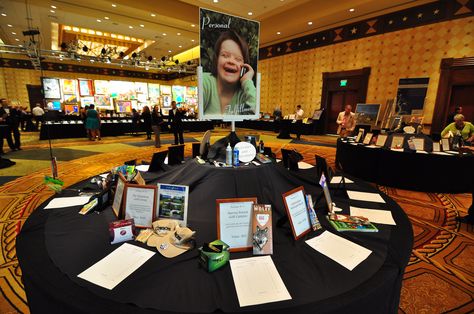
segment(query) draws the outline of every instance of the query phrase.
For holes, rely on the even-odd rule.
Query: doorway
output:
[[[470,85],[463,85],[453,86],[451,92],[451,97],[449,107],[447,112],[452,114],[457,106],[461,106],[463,110],[462,113],[465,117],[465,121],[474,122],[474,101],[473,97],[474,93],[474,84]],[[445,124],[446,125],[454,121],[446,121]]]
[[[342,111],[346,105],[351,105],[354,111],[357,103],[365,103],[366,100],[368,81],[370,73],[370,68],[368,67],[363,69],[337,72],[327,72],[323,73],[323,87],[322,92],[321,107],[325,112],[323,124],[324,126],[324,133],[329,134],[336,134],[338,126],[336,122],[338,114]]]
[[[330,92],[330,96],[328,112],[327,116],[328,122],[326,133],[331,134],[337,134],[338,125],[335,123],[340,112],[343,111],[346,105],[351,105],[355,111],[355,105],[357,102],[357,91],[353,90],[346,90],[344,91],[338,91]]]
[[[40,103],[43,107],[44,105],[44,98],[43,94],[42,87],[41,85],[31,85],[27,84],[26,87],[27,87],[28,95],[29,99],[30,109],[31,110],[35,107],[37,103]]]

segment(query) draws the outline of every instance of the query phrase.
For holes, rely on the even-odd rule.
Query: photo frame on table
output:
[[[447,151],[451,150],[451,144],[449,138],[442,138],[441,141],[441,146],[443,151]]]
[[[124,198],[123,202],[124,214],[125,219],[134,219],[135,226],[139,228],[151,228],[155,217],[156,205],[157,187],[148,185],[126,184],[124,192]]]
[[[127,183],[127,181],[124,176],[120,173],[119,173],[117,178],[117,182],[113,201],[112,205],[112,209],[115,215],[118,219],[121,219],[122,210],[122,203],[124,190]]]
[[[291,227],[295,241],[299,239],[305,235],[310,232],[311,228],[310,220],[306,203],[304,188],[305,187],[301,186],[282,194],[287,214]]]
[[[367,133],[365,137],[364,136],[363,144],[365,145],[369,145],[372,139],[373,135],[373,133],[369,133],[371,132]]]
[[[379,134],[377,138],[377,140],[375,144],[377,146],[385,146],[386,141],[387,141],[388,136],[385,134]]]
[[[439,152],[441,151],[440,147],[440,143],[438,142],[433,142],[432,151],[435,152]]]
[[[417,151],[424,151],[425,149],[425,143],[424,138],[413,138],[412,140],[415,147]]]
[[[257,198],[242,198],[216,199],[217,236],[217,238],[229,245],[231,253],[232,252],[252,250],[252,229],[253,205],[257,203]]]
[[[175,220],[179,222],[180,226],[186,226],[187,222],[187,217],[189,194],[189,186],[180,185],[157,183],[158,193],[158,197],[157,210],[155,215],[155,219],[170,219]]]
[[[358,134],[355,140],[356,143],[359,143],[363,136],[364,136],[365,130],[362,128],[361,127],[358,131]]]
[[[390,148],[403,148],[403,146],[405,138],[403,135],[393,135],[392,138],[392,140]]]

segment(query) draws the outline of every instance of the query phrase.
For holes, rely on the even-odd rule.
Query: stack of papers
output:
[[[101,260],[78,275],[78,277],[105,288],[111,290],[136,270],[155,254],[155,252],[133,245],[125,243]]]
[[[83,196],[67,197],[56,198],[52,199],[44,209],[49,209],[62,208],[78,206],[83,205],[89,202],[90,196],[91,195],[87,196]]]
[[[306,241],[308,245],[317,251],[333,260],[341,265],[351,271],[371,254],[372,251],[350,241],[334,234],[328,231],[324,231],[321,235]]]
[[[364,192],[352,191],[348,190],[347,193],[349,197],[349,199],[363,201],[376,202],[381,203],[385,203],[384,199],[377,193],[372,193]]]
[[[366,218],[371,222],[382,224],[392,225],[396,225],[396,224],[390,211],[386,210],[381,210],[361,208],[350,206],[350,215],[353,216],[361,216]]]
[[[263,256],[261,257],[254,257],[230,260],[230,264],[233,278],[239,302],[241,307],[280,301],[292,299],[286,288],[270,256]]]

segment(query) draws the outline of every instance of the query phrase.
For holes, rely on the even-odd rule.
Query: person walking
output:
[[[160,135],[161,129],[161,125],[164,123],[162,114],[161,109],[158,105],[154,105],[153,111],[151,115],[152,117],[152,129],[155,135],[155,147],[160,149],[161,145]]]
[[[33,117],[34,117],[36,130],[39,130],[39,126],[40,122],[43,123],[44,114],[45,114],[44,110],[41,107],[40,103],[37,103],[35,107],[35,108],[32,109],[32,113]]]
[[[147,136],[146,139],[149,140],[151,139],[152,127],[152,118],[150,110],[148,106],[144,106],[142,111],[141,118],[142,120],[143,118],[144,128]]]
[[[182,117],[183,116],[182,112],[178,109],[176,105],[176,101],[172,101],[171,104],[172,107],[169,113],[168,119],[170,124],[171,129],[174,135],[175,141],[175,145],[182,144],[184,144],[183,134],[183,130]]]

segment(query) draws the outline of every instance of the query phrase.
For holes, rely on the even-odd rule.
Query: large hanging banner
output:
[[[259,76],[257,69],[259,41],[259,22],[200,8],[200,62],[201,66],[198,70],[199,86],[199,113],[201,119],[222,119],[227,121],[249,119],[257,119],[259,115]]]

